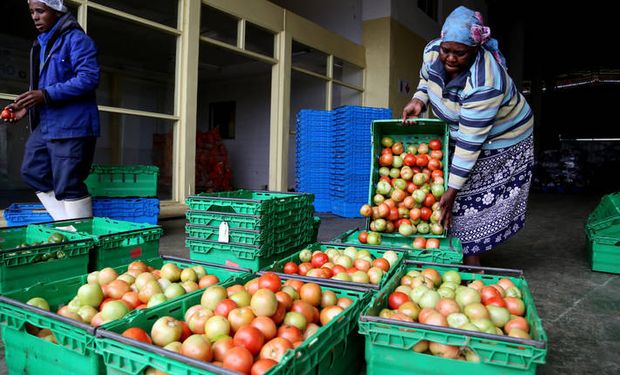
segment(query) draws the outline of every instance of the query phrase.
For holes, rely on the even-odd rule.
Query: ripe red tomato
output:
[[[267,272],[260,277],[258,282],[259,284],[259,289],[265,288],[270,290],[275,293],[280,290],[281,286],[282,286],[282,282],[279,276],[272,272]]]
[[[484,304],[487,305],[494,305],[500,307],[507,307],[507,304],[503,298],[499,297],[491,297],[486,300]]]
[[[277,362],[271,359],[265,358],[264,359],[260,359],[255,362],[251,369],[251,375],[262,375],[269,371],[271,368],[277,365]]]
[[[276,337],[265,344],[262,349],[260,353],[259,358],[263,359],[267,358],[279,362],[284,355],[288,350],[293,348],[292,343],[286,339],[280,337]]]
[[[431,150],[440,150],[442,145],[441,146],[441,141],[437,139],[434,139],[430,141],[428,145]]]
[[[406,293],[399,292],[394,292],[389,295],[388,300],[388,304],[390,308],[391,309],[395,310],[399,307],[404,303],[409,301],[410,300]]]
[[[480,292],[482,303],[486,305],[488,301],[492,298],[502,298],[500,293],[494,287],[488,286],[486,286],[482,288]]]
[[[399,219],[399,213],[398,208],[394,207],[389,209],[391,210],[390,211],[388,216],[387,219],[391,221],[394,221]]]
[[[143,329],[136,327],[132,327],[125,330],[122,334],[122,336],[127,337],[132,339],[150,344],[152,344],[152,341],[149,335]]]
[[[246,325],[238,329],[233,338],[233,344],[236,346],[240,346],[245,348],[249,350],[254,356],[259,353],[264,343],[264,336],[262,332],[257,328],[251,325]]]
[[[367,243],[368,233],[365,231],[361,231],[358,236],[358,239],[360,243]]]
[[[335,265],[332,269],[333,274],[336,275],[340,273],[346,272],[346,268],[340,265]]]
[[[389,270],[390,266],[389,262],[384,258],[376,258],[373,262],[372,264],[373,266],[381,269],[385,272],[387,272]]]
[[[411,167],[416,165],[416,156],[412,154],[407,154],[404,158],[403,163],[404,161],[404,164]]]
[[[234,309],[238,307],[236,302],[230,299],[224,299],[217,304],[216,307],[214,311],[215,315],[223,316],[224,317],[228,317],[228,314]]]
[[[432,210],[428,207],[422,207],[420,210],[420,218],[425,221],[427,221],[429,220],[431,215],[432,215]]]
[[[423,202],[424,206],[429,207],[431,207],[436,201],[436,199],[434,195],[430,193],[428,193],[425,198]]]
[[[284,338],[285,339],[292,343],[303,340],[303,335],[301,331],[297,327],[290,325],[282,325],[278,330],[278,334],[277,332],[278,337]]]
[[[429,159],[429,158],[427,154],[421,154],[423,155],[418,155],[418,157],[416,159],[416,165],[419,167],[426,167],[428,163]]]
[[[322,252],[319,252],[312,256],[311,263],[314,268],[321,268],[325,263],[329,262],[329,258],[326,254]]]
[[[393,161],[393,157],[392,153],[383,153],[379,159],[379,164],[382,166],[392,166]]]
[[[440,169],[438,169],[431,172],[431,176],[433,180],[438,177],[443,177],[443,171]]]
[[[284,273],[287,274],[297,274],[299,270],[298,266],[296,263],[292,262],[287,262],[284,266]]]
[[[443,152],[440,150],[432,150],[429,155],[430,155],[431,159],[435,159],[440,160],[443,158]]]
[[[439,160],[435,159],[430,159],[428,163],[428,168],[432,171],[436,170],[441,169],[441,163]]]
[[[224,355],[223,366],[225,368],[230,369],[246,374],[250,374],[251,370],[254,360],[252,355],[250,351],[243,347],[237,346],[239,347],[234,347],[226,352]]]

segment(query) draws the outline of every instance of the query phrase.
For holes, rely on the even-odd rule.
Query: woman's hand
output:
[[[425,105],[422,101],[414,97],[403,109],[402,115],[402,119],[403,123],[406,123],[407,118],[413,117],[414,118],[418,117],[422,113],[424,109]]]
[[[19,95],[15,100],[15,107],[19,110],[23,109],[27,110],[37,105],[43,104],[45,100],[43,91],[39,90],[32,90]]]
[[[452,214],[454,202],[457,194],[459,191],[453,188],[449,188],[442,196],[439,203],[441,212],[439,223],[445,228],[449,228],[451,224],[452,220]]]

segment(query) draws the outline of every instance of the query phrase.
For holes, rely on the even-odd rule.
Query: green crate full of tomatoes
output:
[[[49,282],[83,274],[87,272],[89,253],[94,244],[92,239],[77,233],[65,233],[33,224],[27,226],[0,228],[0,294],[21,289],[39,282]]]
[[[429,369],[433,369],[433,374],[452,374],[459,373],[491,375],[496,374],[535,374],[537,367],[546,361],[548,340],[528,285],[521,271],[467,266],[448,265],[409,261],[405,261],[405,265],[386,287],[373,297],[360,316],[359,331],[366,339],[367,374],[425,373]]]

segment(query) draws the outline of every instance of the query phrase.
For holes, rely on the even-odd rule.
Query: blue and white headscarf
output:
[[[499,50],[498,43],[496,39],[491,38],[491,32],[490,28],[484,25],[483,18],[479,12],[471,10],[464,6],[460,6],[452,11],[445,21],[441,31],[441,40],[444,42],[456,42],[470,46],[481,46],[492,53],[496,60],[506,69],[506,60]]]

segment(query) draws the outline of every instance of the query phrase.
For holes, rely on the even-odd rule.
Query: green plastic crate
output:
[[[64,232],[74,230],[82,235],[93,238],[95,244],[89,264],[89,271],[93,271],[108,267],[118,267],[139,260],[150,259],[158,256],[159,241],[163,233],[161,226],[148,224],[114,220],[106,218],[96,218],[60,221],[44,225]]]
[[[603,196],[600,202],[592,213],[588,217],[586,225],[586,230],[594,234],[603,235],[607,235],[606,231],[617,233],[620,229],[617,228],[620,227],[620,192],[610,194]]]
[[[535,306],[533,298],[527,283],[520,271],[466,266],[446,265],[421,262],[406,261],[400,274],[391,279],[390,283],[375,296],[361,314],[359,324],[360,333],[366,336],[366,357],[368,374],[398,374],[406,372],[442,374],[469,373],[482,374],[535,374],[537,366],[545,363],[548,340]],[[394,320],[378,317],[380,310],[386,306],[388,296],[399,284],[400,278],[410,270],[420,270],[427,267],[432,267],[442,273],[448,270],[458,270],[463,281],[481,280],[488,285],[496,282],[503,277],[509,277],[521,291],[526,308],[526,318],[530,324],[531,340],[527,340],[503,336]],[[412,351],[413,346],[422,340],[470,348],[481,358],[479,363],[461,361],[436,357],[428,354],[420,354]],[[484,274],[466,272],[473,268],[484,270]]]
[[[187,222],[190,224],[201,225],[205,225],[217,227],[224,222],[226,222],[230,229],[249,230],[255,230],[259,231],[268,228],[270,224],[269,217],[262,215],[253,215],[230,213],[215,212],[194,210],[188,210],[186,213]]]
[[[87,274],[75,277],[50,283],[40,283],[26,289],[12,292],[0,298],[0,326],[2,326],[2,335],[6,350],[5,358],[10,373],[43,373],[51,375],[80,374],[106,374],[103,358],[95,351],[95,328],[85,324],[25,304],[30,298],[39,297],[46,298],[53,312],[68,302],[76,295],[78,288],[87,282]],[[184,268],[199,264],[204,266],[208,273],[217,276],[222,284],[238,276],[248,274],[249,270],[235,269],[173,257],[149,259],[144,262],[159,269],[163,264],[172,262]],[[49,329],[53,332],[59,344],[53,344],[30,334],[25,330],[28,324]],[[115,267],[119,274],[126,271],[127,266]],[[104,328],[111,323],[100,326]],[[132,311],[128,316],[136,313]]]
[[[587,231],[586,241],[588,256],[593,271],[613,273],[620,274],[620,226],[618,226],[608,235],[597,235],[589,231]]]
[[[231,213],[257,215],[272,215],[282,212],[299,210],[311,206],[314,199],[313,194],[297,193],[284,193],[260,191],[241,190],[236,191],[211,193],[201,193],[197,195],[188,197],[186,203],[190,210],[213,211],[223,213]]]
[[[17,247],[24,243],[32,243],[46,241],[50,235],[58,231],[36,225],[27,225],[29,226],[0,228],[0,293],[4,294],[11,291],[20,289],[38,282],[49,282],[79,275],[87,272],[89,252],[93,246],[93,239],[75,233],[64,233],[68,242],[43,244],[25,247]]]
[[[455,237],[440,238],[440,247],[437,249],[424,249],[414,248],[412,244],[415,237],[406,237],[399,235],[381,233],[381,245],[373,245],[363,244],[359,242],[358,236],[361,230],[357,229],[351,229],[333,238],[329,243],[357,246],[363,246],[367,248],[402,251],[406,252],[406,259],[420,261],[449,264],[461,264],[463,259],[463,252],[462,245],[459,239]]]
[[[141,374],[150,366],[172,375],[177,374],[232,373],[208,363],[191,359],[155,346],[122,337],[120,333],[130,327],[140,327],[148,332],[153,323],[162,316],[170,316],[181,320],[187,308],[200,303],[201,294],[190,294],[173,302],[162,304],[141,312],[121,321],[114,322],[97,331],[97,349],[103,356],[109,373]],[[352,298],[354,302],[336,319],[319,329],[313,338],[307,340],[297,348],[288,352],[276,367],[271,369],[267,374],[301,374],[316,373],[320,365],[325,366],[325,359],[331,352],[332,348],[345,340],[357,325],[356,319],[369,296],[367,292],[328,287],[323,285],[323,289],[333,290],[339,297],[346,296]],[[247,275],[222,284],[226,286],[246,282],[258,276]],[[337,373],[328,371],[318,373]]]
[[[389,269],[387,273],[385,273],[380,284],[379,285],[359,283],[351,281],[346,281],[327,279],[305,276],[299,276],[299,278],[307,281],[316,282],[321,280],[330,281],[336,281],[339,285],[346,286],[357,286],[375,291],[381,289],[399,269],[404,258],[404,252],[396,252],[398,256],[398,260],[396,264]],[[265,269],[265,271],[271,271],[276,273],[281,277],[285,277],[284,270],[285,263],[292,262],[298,264],[302,263],[299,259],[299,252],[295,252],[289,256],[281,259],[271,266]],[[334,248],[338,250],[343,250],[349,245],[338,245],[331,243],[314,243],[305,247],[313,252],[318,250],[325,251],[331,248]],[[360,245],[361,246],[355,245],[358,250],[368,250],[374,258],[381,258],[388,249],[376,249]]]
[[[424,119],[420,118],[408,120],[411,125],[406,126],[402,124],[402,120],[374,120],[372,126],[372,156],[369,188],[368,203],[373,205],[373,198],[375,194],[376,186],[379,180],[379,171],[380,167],[378,163],[379,158],[384,147],[381,144],[381,139],[386,136],[392,137],[395,142],[401,142],[405,145],[415,143],[427,142],[433,139],[439,139],[442,143],[442,147],[443,157],[442,161],[444,177],[444,186],[447,191],[448,170],[448,154],[449,136],[447,124],[441,120],[437,119]],[[420,236],[427,237],[445,238],[447,234],[445,230],[442,235],[425,234]],[[369,230],[371,221],[367,218],[366,228]]]
[[[103,197],[157,197],[157,185],[159,172],[159,168],[155,166],[137,165],[122,166],[110,165],[93,165],[89,175],[85,182],[91,195]]]
[[[186,247],[189,248],[190,255],[190,259],[235,267],[247,268],[253,271],[258,271],[267,267],[283,257],[295,251],[299,251],[302,246],[292,247],[282,247],[281,251],[265,255],[264,249],[260,249],[248,245],[232,243],[221,243],[216,241],[188,238],[186,241]]]

